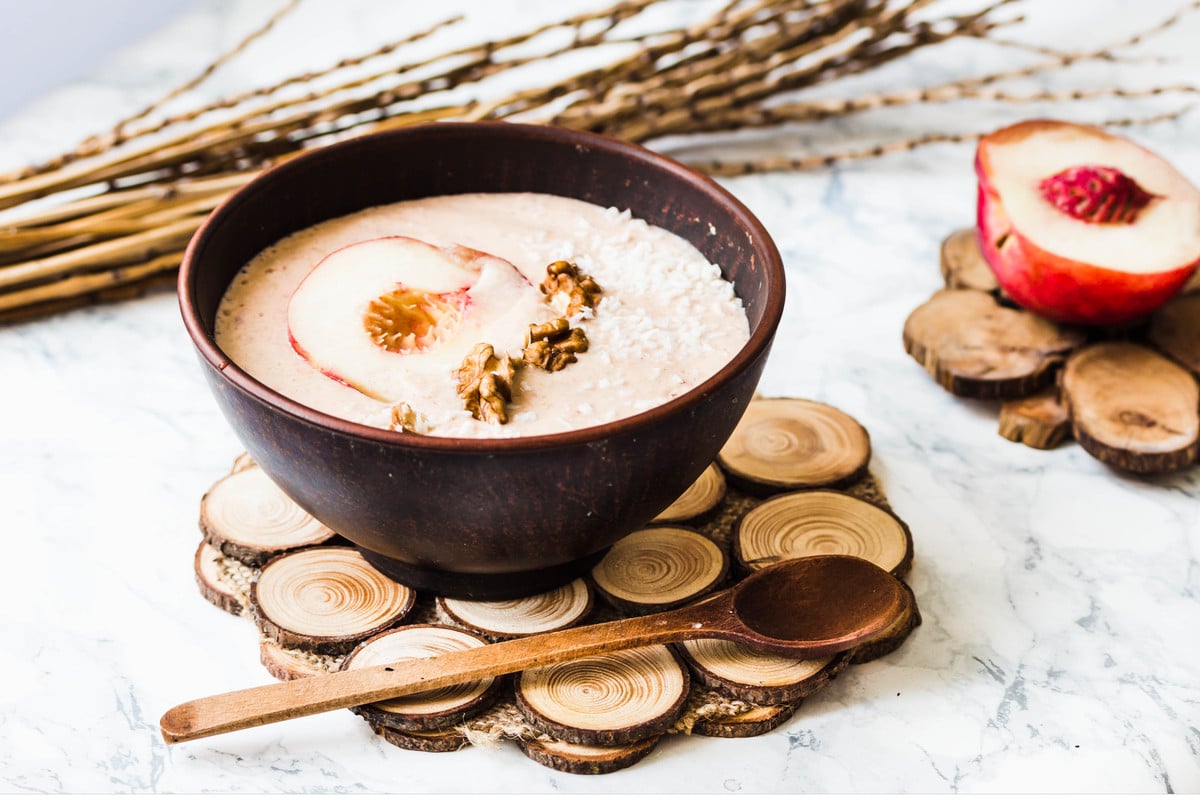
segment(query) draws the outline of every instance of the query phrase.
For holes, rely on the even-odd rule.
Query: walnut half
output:
[[[456,373],[457,381],[456,392],[474,418],[494,424],[504,424],[508,422],[507,404],[512,400],[512,384],[516,367],[508,356],[497,357],[491,344],[481,343],[476,345],[464,360]]]
[[[419,432],[418,428],[421,423],[420,415],[406,402],[400,402],[392,406],[388,430],[415,433]]]
[[[571,328],[568,321],[564,316],[544,323],[531,325],[529,329],[528,342],[523,351],[523,360],[526,365],[538,367],[552,372],[560,370],[577,360],[576,353],[585,352],[588,348],[588,340],[582,328]]]
[[[547,275],[540,285],[541,292],[552,298],[560,293],[566,297],[565,315],[569,317],[575,315],[584,307],[594,309],[598,303],[603,290],[590,275],[583,274],[575,263],[559,260],[548,265],[546,269]]]

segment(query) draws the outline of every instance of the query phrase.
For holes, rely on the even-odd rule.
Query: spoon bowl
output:
[[[477,648],[241,690],[186,702],[169,710],[159,721],[163,738],[170,744],[341,708],[345,708],[622,649],[695,639],[714,638],[731,640],[758,650],[800,658],[814,658],[846,651],[877,636],[910,609],[911,597],[897,578],[869,561],[848,555],[819,555],[779,562],[698,603],[670,611],[517,639]]]

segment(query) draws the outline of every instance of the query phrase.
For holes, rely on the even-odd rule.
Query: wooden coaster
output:
[[[746,738],[760,736],[786,724],[795,714],[800,702],[789,704],[755,706],[743,711],[726,715],[717,715],[697,718],[691,732],[701,735],[719,738]]]
[[[201,541],[196,551],[194,559],[194,570],[197,583],[202,595],[211,603],[227,613],[239,616],[245,611],[247,604],[248,583],[243,589],[232,575],[220,552],[206,541]]]
[[[494,701],[501,683],[500,678],[489,678],[358,707],[354,711],[370,723],[401,731],[441,731],[479,713]],[[342,671],[382,665],[397,661],[432,657],[440,654],[487,645],[487,640],[466,631],[439,625],[410,625],[382,632],[364,642],[348,655],[341,666]]]
[[[1102,342],[1077,350],[1068,360],[1060,380],[1061,402],[1071,419],[1073,436],[1086,451],[1101,461],[1137,473],[1162,473],[1192,465],[1200,454],[1200,385],[1186,369],[1154,350],[1130,342]]]
[[[836,494],[837,517],[880,516],[889,546],[862,544],[869,539],[853,524],[835,524],[833,533],[799,536],[810,543],[794,548],[787,534],[769,534],[775,551],[750,558],[786,558],[813,552],[875,552],[872,558],[897,574],[905,574],[912,562],[911,534],[888,508],[886,497],[871,474],[856,466],[858,477],[846,484],[845,469],[835,471],[841,490],[781,491],[759,483],[752,493],[730,483],[721,486],[717,500],[687,506],[688,525],[655,525],[613,551],[635,553],[626,566],[598,572],[597,589],[583,579],[543,595],[502,603],[483,603],[415,596],[403,599],[405,589],[380,577],[350,578],[359,569],[350,548],[323,546],[293,549],[259,566],[250,566],[202,541],[194,561],[197,583],[207,600],[230,612],[269,618],[259,656],[269,673],[282,681],[327,672],[375,658],[401,658],[392,645],[417,646],[392,637],[408,629],[448,631],[478,644],[639,613],[684,602],[698,593],[721,588],[734,579],[730,554],[741,549],[742,528],[765,530],[754,519],[789,507],[791,495]],[[630,650],[563,673],[549,668],[494,682],[480,694],[432,708],[388,710],[387,705],[429,700],[418,696],[356,710],[379,736],[398,747],[421,752],[451,752],[473,743],[515,741],[526,756],[553,769],[580,774],[599,774],[631,766],[651,752],[663,736],[692,734],[730,738],[760,735],[788,723],[804,696],[821,688],[837,671],[896,650],[920,622],[914,599],[910,612],[872,641],[807,675],[795,670],[781,688],[755,691],[756,678],[684,661],[682,646],[648,648],[658,666],[629,667]],[[385,626],[359,645],[369,624],[348,623],[352,636],[340,624],[306,631],[299,643],[274,630],[303,626],[283,618],[324,619],[323,604],[304,599],[306,585],[317,595],[351,595],[350,609],[382,606],[392,610],[365,615]],[[703,554],[695,579],[673,580],[676,558],[655,553],[685,540]],[[611,580],[611,574],[647,568],[664,572],[661,585],[644,578]],[[274,606],[265,610],[257,596],[279,578],[287,578],[270,591]],[[821,406],[756,399],[774,409]],[[778,517],[786,530],[789,516],[812,516],[812,509],[793,510]],[[232,467],[240,473],[259,469],[243,456]],[[314,636],[335,639],[333,646],[313,645]],[[715,465],[697,483],[711,480],[722,471]],[[372,641],[388,642],[387,651],[366,649]],[[272,576],[279,563],[292,566]],[[858,447],[854,462],[865,458]]]
[[[437,753],[458,751],[470,745],[469,738],[462,732],[456,729],[425,731],[408,731],[382,726],[373,726],[373,730],[387,742],[402,749],[419,752]]]
[[[437,601],[440,610],[454,623],[496,641],[560,630],[578,625],[589,615],[593,606],[592,591],[586,581],[578,579],[568,584],[534,596],[507,601],[477,601],[439,597]]]
[[[1038,449],[1052,449],[1071,437],[1071,422],[1069,414],[1059,401],[1057,389],[1051,389],[1026,397],[1006,401],[1001,407],[999,421],[999,434],[1005,438]]]
[[[253,464],[235,462],[234,471],[214,484],[201,500],[200,526],[206,541],[226,555],[237,559],[250,566],[259,567],[275,555],[304,547],[327,543],[337,535],[332,530],[318,522],[300,508],[272,482],[260,468]]]
[[[1066,354],[1086,341],[1083,333],[1044,319],[1030,312],[1001,306],[991,294],[975,290],[947,289],[935,293],[930,299],[911,313],[904,325],[903,338],[905,349],[944,388],[958,396],[983,399],[1001,399],[1026,396],[1049,385]]]
[[[265,635],[284,647],[301,649],[321,654],[345,654],[367,638],[396,625],[411,611],[416,599],[415,592],[376,571],[356,549],[348,547],[325,547],[307,549],[280,555],[265,564],[251,588],[250,603],[254,618]]]
[[[679,607],[711,593],[724,584],[728,571],[728,559],[723,550],[711,540],[694,530],[677,526],[659,526],[633,532],[616,543],[592,571],[592,579],[601,595],[618,610],[630,615],[647,614]]]
[[[706,687],[723,690],[724,694],[755,704],[769,706],[794,703],[814,693],[829,683],[848,664],[848,653],[836,657],[804,660],[758,652],[739,644],[722,640],[702,639],[680,643],[678,648],[696,679]]]
[[[911,313],[903,329],[905,348],[948,391],[964,397],[1001,400],[998,431],[1002,437],[1038,449],[1051,449],[1072,436],[1091,455],[1105,464],[1134,474],[1153,475],[1189,468],[1200,460],[1200,415],[1195,398],[1200,394],[1200,279],[1191,281],[1183,293],[1141,321],[1115,329],[1083,329],[1063,326],[1013,306],[980,267],[987,268],[972,228],[954,232],[942,242],[941,267],[945,288]]]
[[[727,477],[745,491],[760,496],[786,490],[844,485],[856,481],[866,472],[871,453],[869,436],[864,428],[850,416],[828,404],[793,398],[756,398],[751,401],[741,420],[719,453],[718,460]]]
[[[517,705],[533,727],[561,741],[592,746],[628,745],[664,734],[682,713],[690,686],[688,672],[669,646],[651,645],[528,670],[518,676],[515,687]]]
[[[698,479],[677,499],[666,509],[651,521],[657,524],[688,522],[695,524],[706,519],[718,508],[726,493],[726,480],[723,472],[715,462],[708,466]]]
[[[733,550],[738,563],[750,572],[786,559],[818,554],[836,553],[861,557],[898,576],[905,574],[911,565],[913,554],[912,537],[907,525],[889,510],[846,493],[832,490],[814,490],[778,495],[747,511],[736,526]]]
[[[627,745],[607,746],[594,746],[544,739],[518,739],[518,744],[525,755],[538,763],[558,771],[574,774],[595,775],[610,773],[634,765],[652,752],[662,737],[657,736]]]

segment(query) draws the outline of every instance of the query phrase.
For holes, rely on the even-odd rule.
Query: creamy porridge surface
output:
[[[684,239],[622,212],[567,198],[538,194],[471,194],[429,198],[373,208],[326,222],[288,237],[257,256],[238,273],[219,306],[216,341],[233,362],[264,384],[301,403],[334,416],[384,428],[392,421],[392,407],[402,400],[418,413],[420,433],[444,436],[497,437],[552,433],[593,425],[636,414],[682,394],[717,372],[748,341],[748,324],[742,304],[716,267]],[[585,309],[570,320],[585,331],[590,348],[557,373],[526,367],[517,372],[507,425],[497,425],[473,419],[456,393],[453,371],[467,352],[446,353],[436,369],[413,369],[411,355],[387,354],[394,368],[387,399],[373,398],[320,372],[295,352],[288,334],[288,304],[295,289],[328,253],[363,240],[400,234],[441,246],[461,245],[498,256],[514,264],[529,282],[529,295],[518,305],[540,322],[560,316],[537,289],[551,261],[571,260],[604,289],[596,310]],[[523,340],[490,343],[498,351],[520,355]]]

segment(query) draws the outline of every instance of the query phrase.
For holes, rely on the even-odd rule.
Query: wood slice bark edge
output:
[[[1193,375],[1177,363],[1150,348],[1127,342],[1102,342],[1079,350],[1068,359],[1060,380],[1061,401],[1069,413],[1074,437],[1087,452],[1106,464],[1138,474],[1162,473],[1182,469],[1196,462],[1200,452],[1200,386]]]
[[[733,642],[707,639],[680,643],[677,648],[695,680],[703,686],[755,705],[774,705],[798,702],[827,686],[849,664],[849,653],[843,653],[833,657],[806,660],[760,653]]]
[[[904,324],[903,341],[905,349],[943,388],[958,396],[980,399],[1007,399],[1026,396],[1050,385],[1067,354],[1085,342],[1084,332],[1051,322],[1029,312],[1002,306],[989,294],[980,291],[942,289],[911,313]]]
[[[691,730],[694,734],[718,738],[750,738],[760,736],[778,728],[787,723],[793,717],[802,701],[791,703],[774,705],[756,706],[746,711],[729,715],[697,718]]]
[[[582,775],[593,775],[608,774],[634,765],[650,754],[661,740],[661,736],[655,736],[637,742],[613,746],[589,746],[560,741],[536,739],[517,739],[519,748],[530,759],[542,765],[560,772]]]
[[[604,747],[633,744],[666,733],[683,712],[691,685],[689,671],[673,649],[664,645],[651,645],[524,671],[518,675],[514,689],[517,707],[533,727],[556,739],[573,744]],[[592,706],[585,715],[578,710],[585,704]]]

